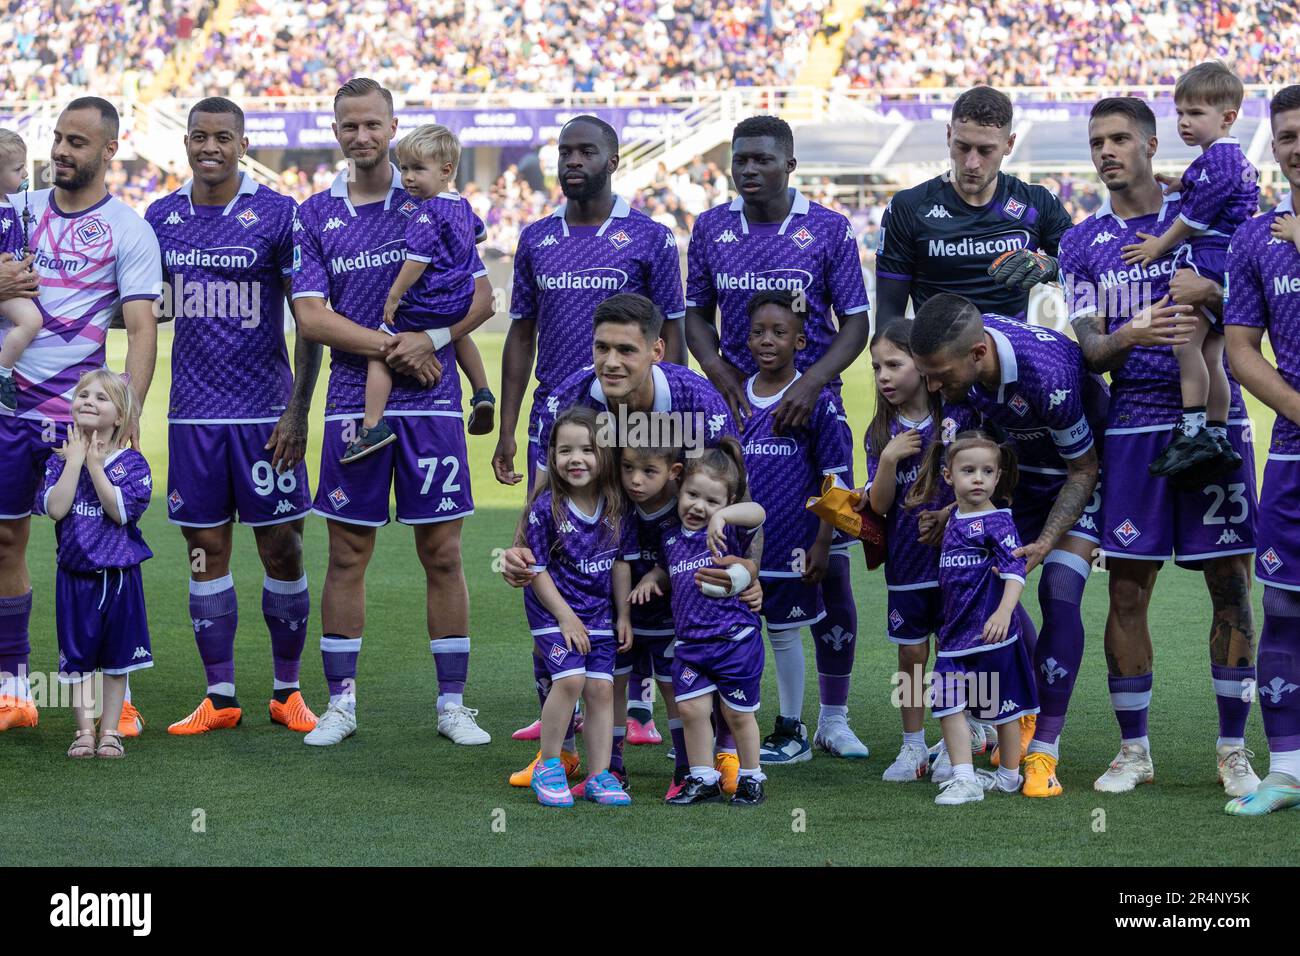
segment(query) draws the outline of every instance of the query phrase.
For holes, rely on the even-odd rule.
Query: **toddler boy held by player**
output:
[[[462,147],[453,133],[445,126],[426,123],[398,142],[397,153],[403,188],[424,203],[411,215],[405,234],[406,258],[385,302],[383,330],[388,332],[425,331],[439,350],[449,343],[453,326],[465,316],[473,300],[475,272],[480,268],[474,248],[485,236],[484,224],[452,186]],[[341,457],[344,464],[356,461],[396,440],[396,435],[382,416],[393,386],[392,374],[382,358],[368,362],[363,429]],[[465,372],[474,390],[468,429],[472,435],[492,432],[495,399],[487,385],[487,377],[480,353],[468,335],[455,341],[456,362]]]
[[[0,303],[0,317],[12,323],[0,342],[0,407],[14,412],[17,402],[17,389],[14,373],[15,366],[27,347],[41,330],[42,316],[36,302],[25,298],[11,298]],[[26,178],[26,149],[22,138],[10,130],[0,130],[0,253],[9,253],[19,260],[26,255],[24,230],[13,207],[7,204],[5,197],[22,189]]]
[[[1180,183],[1159,177],[1181,193],[1180,217],[1160,236],[1138,233],[1143,242],[1123,247],[1125,264],[1147,266],[1190,242],[1191,262],[1199,274],[1223,285],[1229,241],[1235,229],[1258,212],[1259,191],[1257,173],[1230,132],[1239,114],[1245,92],[1240,79],[1220,61],[1208,61],[1197,65],[1180,77],[1174,90],[1180,136],[1186,144],[1199,146],[1203,153],[1185,170]],[[1209,467],[1217,476],[1240,467],[1241,459],[1227,439],[1227,417],[1230,395],[1224,361],[1222,319],[1203,314],[1189,342],[1172,348],[1179,363],[1184,418],[1173,439],[1149,467],[1153,475],[1173,478],[1193,468]],[[1180,256],[1176,255],[1172,268],[1179,268]]]

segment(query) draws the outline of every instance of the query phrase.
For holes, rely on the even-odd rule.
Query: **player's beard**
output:
[[[94,181],[102,169],[102,162],[80,166],[74,164],[72,173],[63,177],[55,170],[54,186],[69,192],[75,192],[81,190]]]
[[[356,169],[369,171],[376,168],[388,159],[388,151],[385,149],[376,149],[373,155],[364,159],[360,159],[355,157],[348,157]]]
[[[562,179],[561,188],[565,198],[574,201],[588,201],[602,194],[609,184],[611,174],[606,170],[602,170],[599,174],[588,175],[580,187],[572,187]]]
[[[984,191],[996,180],[998,174],[996,170],[992,175],[977,182],[967,180],[963,174],[956,175],[953,180],[956,191],[964,198],[977,196]]]

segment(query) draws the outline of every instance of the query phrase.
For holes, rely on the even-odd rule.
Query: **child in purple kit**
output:
[[[448,127],[430,124],[418,127],[398,143],[397,154],[404,189],[424,203],[411,214],[405,233],[405,261],[387,296],[381,330],[389,332],[425,331],[439,350],[451,342],[452,328],[466,315],[473,300],[475,277],[483,268],[474,246],[485,237],[485,228],[467,200],[454,191],[454,177],[460,154],[460,144]],[[382,418],[393,387],[392,373],[382,358],[368,361],[362,431],[344,452],[343,463],[359,460],[396,440],[396,435]],[[465,372],[473,391],[468,431],[473,435],[491,432],[494,402],[480,353],[468,334],[455,340],[455,361]]]
[[[942,479],[953,488],[957,505],[946,526],[939,561],[939,588],[943,603],[933,681],[929,691],[933,715],[940,720],[953,776],[942,784],[935,804],[954,805],[983,800],[987,789],[1016,794],[1023,783],[1018,760],[1011,766],[1011,757],[1020,753],[1019,718],[1038,712],[1034,672],[1023,640],[1019,600],[1024,587],[1025,561],[1013,554],[1021,546],[1010,509],[994,505],[994,499],[1008,501],[1018,479],[1014,452],[982,432],[965,431],[950,444],[932,443],[906,504],[911,507],[934,501],[939,492],[938,463],[943,459]],[[996,774],[974,768],[966,711],[997,726],[1002,760]]]
[[[26,349],[41,330],[43,321],[39,308],[33,300],[18,297],[0,301],[0,317],[12,323],[0,342],[0,406],[10,411],[16,410],[17,387],[14,375],[14,368]],[[24,188],[26,181],[26,146],[20,135],[9,130],[0,129],[0,253],[9,253],[21,261],[27,253],[23,246],[25,232],[15,211],[3,198]]]
[[[1206,61],[1179,77],[1174,92],[1180,136],[1187,145],[1196,145],[1203,151],[1176,182],[1160,176],[1167,186],[1179,190],[1179,218],[1159,237],[1138,232],[1139,242],[1122,247],[1124,263],[1146,265],[1165,256],[1185,242],[1190,243],[1191,261],[1198,274],[1224,285],[1228,244],[1236,228],[1259,212],[1258,173],[1246,158],[1238,140],[1229,134],[1242,106],[1244,88],[1239,78],[1220,61]],[[1151,474],[1169,478],[1214,461],[1219,474],[1240,466],[1242,460],[1228,442],[1227,423],[1230,394],[1224,362],[1223,322],[1202,314],[1196,331],[1185,345],[1172,347],[1179,364],[1184,417],[1171,442],[1151,464]]]
[[[643,604],[670,589],[674,626],[673,688],[682,721],[690,771],[681,791],[666,801],[674,806],[719,801],[722,797],[721,774],[712,763],[714,696],[721,698],[720,713],[734,736],[740,764],[736,791],[729,802],[740,807],[764,802],[763,775],[759,767],[759,732],[755,714],[759,707],[764,651],[760,618],[739,597],[758,573],[758,556],[748,553],[765,515],[762,506],[745,500],[746,478],[742,448],[733,437],[723,438],[719,446],[686,461],[675,516],[660,527],[659,555],[663,562],[642,578],[633,591],[632,603]],[[733,585],[726,592],[718,585],[696,586],[695,572],[713,565],[728,555],[747,559],[728,566]]]
[[[119,376],[104,367],[84,374],[78,384],[72,403],[73,420],[62,448],[48,459],[44,482],[33,508],[55,520],[57,545],[56,623],[60,656],[59,681],[81,686],[74,702],[78,732],[67,754],[71,757],[123,758],[122,735],[117,732],[129,672],[153,666],[140,564],[152,556],[136,525],[151,501],[152,478],[144,457],[126,445],[135,410],[133,392]],[[103,675],[101,733],[96,747],[92,692],[86,683],[98,669]]]
[[[911,782],[922,779],[930,768],[929,752],[925,737],[922,675],[928,662],[930,634],[937,634],[942,624],[942,598],[939,588],[939,550],[921,540],[922,514],[951,505],[953,498],[950,486],[936,486],[937,498],[914,510],[903,505],[921,472],[924,456],[930,447],[974,424],[977,415],[966,404],[946,408],[938,391],[929,391],[910,350],[911,320],[899,319],[877,330],[869,346],[877,389],[876,410],[865,437],[868,482],[861,497],[861,510],[869,507],[886,520],[885,580],[887,592],[887,638],[897,646],[903,741],[897,756],[881,777],[887,782]],[[941,751],[935,764],[942,773],[949,766],[946,752]],[[980,753],[984,746],[983,733],[979,731]]]
[[[549,672],[550,687],[541,714],[541,750],[533,767],[531,785],[543,806],[572,806],[574,802],[561,758],[561,747],[580,694],[586,706],[584,731],[590,775],[583,785],[585,799],[605,805],[625,805],[631,802],[619,779],[609,771],[613,725],[613,677],[616,653],[632,647],[629,595],[632,580],[628,558],[636,548],[634,524],[626,514],[614,449],[599,442],[596,412],[578,405],[561,413],[550,435],[546,476],[525,513],[521,531],[536,560],[535,577],[525,591],[525,610],[538,654]]]

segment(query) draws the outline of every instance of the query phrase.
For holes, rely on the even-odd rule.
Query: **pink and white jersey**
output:
[[[19,417],[38,420],[68,421],[71,396],[82,373],[105,364],[105,338],[117,304],[137,299],[156,300],[163,282],[158,240],[143,219],[126,204],[110,195],[84,211],[64,214],[54,201],[52,188],[8,197],[19,217],[28,202],[31,213],[30,246],[36,257],[34,266],[40,277],[39,307],[43,317],[43,328],[16,365]]]

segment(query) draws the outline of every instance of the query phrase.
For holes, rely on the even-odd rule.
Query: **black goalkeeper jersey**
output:
[[[912,305],[917,310],[930,296],[944,292],[962,295],[973,302],[981,311],[1021,317],[1026,312],[1029,293],[1003,287],[987,274],[990,264],[1005,252],[1026,248],[1057,256],[1059,239],[1074,223],[1057,198],[1043,186],[1027,184],[1009,174],[999,173],[996,196],[984,207],[972,207],[961,198],[945,174],[895,194],[884,213],[877,251],[876,277],[910,281]]]

